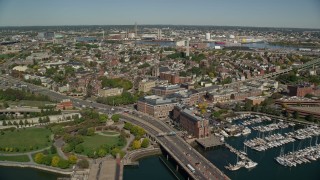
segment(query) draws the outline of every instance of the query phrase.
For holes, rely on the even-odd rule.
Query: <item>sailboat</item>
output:
[[[244,150],[242,151],[240,150],[239,152],[244,155],[247,155],[247,148],[244,144]]]
[[[231,165],[230,162],[228,166],[225,166],[225,168],[231,171],[235,171],[239,169],[244,166],[244,165],[243,161],[239,161],[238,155],[237,157],[237,163],[235,165]]]

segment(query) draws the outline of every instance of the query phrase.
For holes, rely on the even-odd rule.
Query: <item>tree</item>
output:
[[[44,154],[42,153],[37,153],[35,156],[35,162],[39,164],[42,164],[44,160]]]
[[[76,164],[77,160],[77,156],[73,155],[70,155],[68,158],[69,163],[72,164]]]
[[[132,148],[134,149],[138,149],[141,148],[141,144],[139,140],[134,140],[132,144]]]
[[[92,128],[88,128],[87,131],[87,136],[93,136],[95,133],[95,131],[94,127],[90,127]]]
[[[56,154],[57,152],[56,148],[53,144],[50,148],[51,155],[52,154]]]
[[[9,104],[6,102],[4,102],[3,105],[6,109],[7,108],[9,107]]]
[[[39,117],[38,121],[39,123],[43,123],[43,121],[41,117]]]
[[[85,150],[84,149],[83,145],[79,144],[77,146],[76,144],[75,151],[77,153],[81,153]]]
[[[70,144],[65,144],[63,147],[63,151],[66,152],[70,152],[74,149],[73,148]]]
[[[120,118],[120,115],[118,114],[113,114],[111,118],[114,122],[118,122]]]
[[[20,120],[19,123],[20,126],[22,127],[24,124],[22,120]]]
[[[105,122],[109,119],[108,115],[104,114],[100,114],[99,117],[99,121],[101,122]]]
[[[147,148],[149,145],[149,139],[145,138],[144,138],[141,144],[142,149],[143,148]]]
[[[314,122],[314,115],[310,114],[311,115],[307,115],[305,118],[306,120],[310,122]]]
[[[299,117],[299,112],[295,111],[293,113],[293,117],[294,119],[298,119]]]
[[[24,124],[25,126],[29,125],[29,123],[25,118]]]
[[[70,165],[68,160],[61,159],[58,164],[58,168],[59,167],[63,169],[65,169],[69,167]]]
[[[7,125],[6,121],[3,121],[2,124],[3,126],[7,126]]]
[[[89,163],[88,160],[84,159],[82,159],[77,163],[78,167],[79,167],[83,169],[85,169],[89,167]]]
[[[98,152],[98,156],[101,157],[102,157],[106,156],[107,152],[104,148],[99,148]]]
[[[60,160],[60,157],[58,156],[53,156],[51,163],[51,166],[55,167],[59,167],[58,166]]]
[[[44,157],[43,160],[43,164],[48,165],[46,166],[50,166],[52,161],[52,157],[48,155]]]
[[[246,102],[245,105],[245,110],[247,111],[251,111],[252,107],[252,104],[248,102]]]

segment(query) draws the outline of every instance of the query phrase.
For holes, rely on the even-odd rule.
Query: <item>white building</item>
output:
[[[205,35],[205,39],[208,40],[210,40],[210,33],[206,33]]]

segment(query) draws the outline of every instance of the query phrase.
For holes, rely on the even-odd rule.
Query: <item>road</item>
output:
[[[67,96],[29,83],[21,82],[20,80],[7,76],[0,76],[0,78],[4,79],[9,82],[14,83],[26,84],[31,91],[46,95],[55,100],[59,101],[63,99],[69,99],[73,101],[74,106],[79,107],[83,107],[83,106],[95,108],[100,112],[109,114],[112,113],[118,113],[122,115],[122,119],[142,127],[152,136],[156,138],[158,143],[168,151],[172,157],[176,159],[187,172],[195,179],[230,179],[225,175],[209,161],[199,153],[195,150],[180,137],[178,136],[168,136],[156,137],[161,133],[168,133],[173,131],[170,127],[161,121],[157,119],[145,114],[132,109],[128,109],[121,107],[113,107],[106,105],[94,102],[92,102]],[[187,163],[193,166],[196,172],[191,172],[187,167]]]

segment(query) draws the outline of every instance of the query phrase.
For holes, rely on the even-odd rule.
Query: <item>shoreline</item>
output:
[[[0,168],[1,166],[6,167],[10,167],[27,168],[35,169],[39,170],[53,173],[58,174],[71,176],[74,172],[72,169],[66,170],[62,169],[58,169],[50,167],[49,167],[38,165],[29,164],[23,163],[20,162],[20,163],[8,161],[0,161]]]

